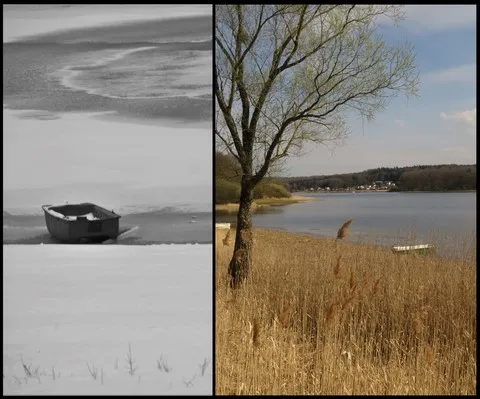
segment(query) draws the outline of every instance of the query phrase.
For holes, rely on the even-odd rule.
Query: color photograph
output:
[[[215,199],[216,358],[215,393],[221,395],[476,395],[476,5],[215,5]]]

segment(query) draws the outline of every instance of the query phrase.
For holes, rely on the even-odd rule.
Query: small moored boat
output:
[[[59,241],[71,243],[92,242],[101,242],[110,239],[116,239],[119,233],[119,220],[121,216],[113,212],[92,203],[83,203],[79,204],[55,205],[42,205],[44,211],[47,228],[51,236]]]
[[[435,254],[436,250],[436,247],[432,245],[428,244],[418,244],[420,245],[402,246],[392,246],[392,250],[394,253],[401,254],[414,254],[412,253],[423,255]]]

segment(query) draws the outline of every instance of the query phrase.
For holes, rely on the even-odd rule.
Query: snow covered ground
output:
[[[212,316],[212,245],[109,246],[103,245],[4,245],[3,282],[3,394],[152,394],[212,394],[213,378],[212,341],[213,337]]]

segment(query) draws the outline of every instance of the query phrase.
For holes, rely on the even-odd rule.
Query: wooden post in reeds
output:
[[[222,241],[224,246],[230,246],[231,242],[231,230],[229,229],[226,236],[225,237]]]
[[[231,243],[231,233],[230,231],[231,227],[230,223],[215,223],[215,238],[217,245],[223,245],[219,243],[222,242],[224,247],[225,246],[229,246]]]

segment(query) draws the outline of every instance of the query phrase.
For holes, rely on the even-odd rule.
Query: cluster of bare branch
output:
[[[232,6],[216,6],[216,63],[215,91],[217,104],[217,136],[219,145],[237,157],[245,173],[252,173],[254,182],[261,180],[272,164],[287,156],[299,154],[306,141],[339,144],[346,136],[345,111],[353,108],[369,119],[386,106],[389,98],[401,91],[414,94],[418,83],[412,50],[408,43],[402,48],[389,48],[375,32],[377,17],[384,16],[399,20],[402,9],[396,6],[315,5],[236,5]]]
[[[216,53],[215,66],[216,134],[217,148],[231,153],[241,166],[242,174],[239,212],[237,216],[237,231],[251,230],[251,207],[253,190],[269,171],[287,157],[300,154],[305,143],[312,142],[335,146],[343,142],[348,133],[346,118],[353,109],[367,119],[371,119],[388,104],[389,99],[399,93],[416,94],[418,83],[414,52],[408,43],[401,47],[389,46],[377,32],[378,20],[385,17],[398,21],[402,16],[402,7],[387,5],[236,5],[216,5],[215,38]],[[247,275],[250,268],[252,244],[237,234],[233,253],[246,256],[233,256],[229,268],[231,277],[236,283]]]

